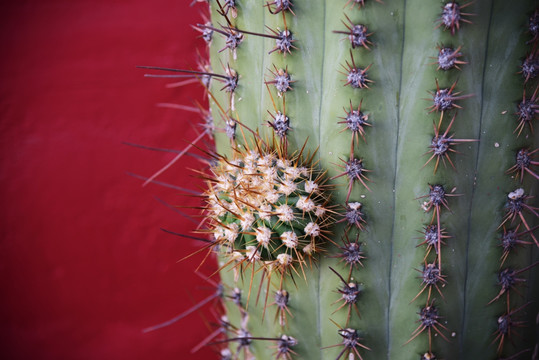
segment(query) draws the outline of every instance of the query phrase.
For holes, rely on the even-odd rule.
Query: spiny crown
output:
[[[258,139],[252,149],[238,146],[234,150],[234,157],[230,160],[222,156],[216,156],[219,160],[211,170],[212,174],[206,194],[206,207],[209,217],[209,231],[213,234],[215,246],[219,245],[227,260],[226,265],[258,262],[267,268],[278,268],[283,274],[298,265],[302,266],[319,251],[324,240],[326,229],[333,222],[327,206],[329,200],[324,175],[317,170],[311,159],[303,161],[301,153],[290,156],[286,155],[285,145],[271,146]]]

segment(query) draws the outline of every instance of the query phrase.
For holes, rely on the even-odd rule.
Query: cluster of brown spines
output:
[[[221,301],[221,309],[225,306],[225,301],[232,302],[235,306],[240,315],[240,323],[235,325],[230,322],[228,316],[224,315],[218,316],[218,322],[212,325],[217,328],[191,351],[195,352],[203,346],[215,346],[219,354],[221,360],[238,360],[242,354],[244,359],[255,359],[250,350],[250,346],[253,341],[261,341],[270,343],[269,348],[274,349],[275,359],[291,360],[293,354],[296,354],[293,349],[297,344],[297,340],[294,338],[285,334],[278,337],[257,337],[252,335],[248,330],[248,323],[249,319],[248,312],[245,306],[242,291],[237,288],[232,289],[228,292],[223,285],[218,285],[214,284],[217,288],[217,295]]]
[[[500,289],[498,293],[489,303],[505,300],[506,310],[497,320],[497,330],[495,331],[493,343],[497,343],[497,351],[500,356],[507,341],[511,341],[511,335],[522,323],[515,320],[515,315],[526,306],[515,307],[510,304],[510,292],[518,293],[517,287],[526,280],[519,275],[538,263],[517,270],[503,266],[510,254],[516,247],[532,244],[522,238],[528,234],[538,247],[539,245],[533,233],[537,227],[531,228],[528,224],[525,213],[532,217],[539,217],[538,208],[527,203],[532,197],[526,194],[524,188],[518,188],[508,194],[505,207],[505,215],[499,227],[503,232],[500,236],[502,251],[497,279]],[[447,192],[441,184],[429,185],[428,195],[423,196],[424,201],[422,207],[425,212],[432,212],[431,222],[424,227],[421,245],[427,246],[422,269],[415,269],[421,273],[421,287],[413,302],[426,292],[426,303],[419,313],[419,325],[413,332],[409,342],[423,332],[427,331],[429,343],[429,351],[425,354],[432,358],[432,336],[436,334],[448,341],[446,334],[448,330],[440,321],[441,317],[434,305],[433,290],[443,298],[442,289],[446,282],[445,276],[442,272],[442,251],[443,239],[447,238],[440,220],[442,211],[450,211],[447,197],[456,195]],[[462,142],[476,141],[469,139],[455,139],[450,132],[456,118],[456,110],[462,107],[455,102],[471,96],[456,90],[457,85],[456,81],[446,88],[441,87],[436,78],[436,90],[431,93],[432,105],[428,108],[430,112],[440,112],[439,122],[434,124],[434,134],[428,151],[429,157],[425,165],[435,161],[434,170],[435,175],[441,159],[445,166],[446,160],[453,169],[454,164],[450,157],[450,152],[457,153],[452,147]],[[517,112],[518,122],[514,132],[519,136],[526,128],[533,135],[533,124],[539,112],[537,84],[533,89],[531,98],[526,96],[526,86],[530,87],[537,72],[537,38],[536,33],[537,11],[530,18],[530,34],[534,37],[530,41],[533,48],[523,60],[520,72],[524,81],[523,98],[519,103]],[[539,179],[533,168],[539,163],[533,158],[538,149],[530,150],[532,146],[518,149],[515,156],[515,164],[506,171],[522,183],[525,176],[529,176],[533,182]],[[461,28],[461,22],[472,23],[462,16],[473,16],[473,14],[463,12],[472,2],[460,5],[456,2],[448,2],[443,7],[438,27],[442,26],[453,35]],[[467,64],[462,58],[461,46],[454,48],[439,44],[437,60],[431,64],[437,65],[437,70],[446,71]],[[445,130],[441,130],[446,113],[455,111]],[[434,249],[435,256],[431,255]]]
[[[230,94],[228,104],[220,104],[209,90],[210,100],[216,105],[225,123],[225,131],[230,139],[233,156],[229,158],[212,153],[213,164],[210,175],[205,176],[209,186],[205,194],[205,221],[200,231],[209,234],[213,241],[206,247],[209,251],[217,251],[221,260],[219,271],[228,268],[234,271],[234,282],[249,282],[242,301],[240,290],[222,298],[237,306],[241,320],[237,327],[227,323],[224,339],[210,342],[220,346],[221,359],[254,359],[250,344],[262,341],[269,342],[275,359],[291,360],[295,354],[294,348],[299,342],[289,334],[288,320],[293,314],[290,305],[292,295],[287,289],[295,287],[297,281],[307,281],[306,269],[314,265],[327,240],[327,228],[334,222],[323,173],[319,172],[313,159],[315,154],[306,155],[302,149],[293,154],[289,153],[287,136],[293,128],[293,122],[286,113],[286,96],[294,87],[294,80],[287,67],[280,68],[273,64],[268,69],[264,81],[273,105],[266,123],[272,130],[272,136],[265,140],[256,132],[248,128],[235,115],[235,86],[231,86],[232,80],[225,81],[222,90]],[[234,74],[237,86],[239,79],[238,73],[232,70],[242,43],[259,37],[273,39],[275,45],[267,53],[285,59],[297,50],[293,33],[287,24],[287,17],[295,16],[293,2],[289,0],[267,0],[259,5],[272,15],[283,19],[282,28],[267,28],[267,33],[256,33],[237,27],[236,20],[240,9],[233,0],[215,0],[209,4],[221,17],[220,28],[208,23],[197,25],[208,44],[217,33],[225,38],[225,46],[219,52],[228,51],[230,64],[226,64],[227,74]],[[274,320],[282,331],[271,338],[255,336],[249,332],[249,316],[246,308],[254,296],[264,304],[262,319],[274,312]],[[252,287],[255,274],[259,276],[258,292]],[[250,279],[244,279],[246,272],[250,269]]]
[[[304,276],[303,268],[312,262],[312,257],[320,251],[319,247],[331,219],[328,213],[326,191],[322,174],[313,169],[311,163],[301,161],[301,153],[293,157],[283,156],[282,148],[276,149],[259,140],[252,149],[241,150],[235,149],[237,155],[232,159],[216,155],[217,165],[211,168],[212,174],[208,179],[209,185],[205,195],[207,219],[206,224],[214,240],[212,245],[226,255],[228,261],[224,266],[236,263],[235,268],[241,268],[244,263],[254,262],[266,268],[269,273],[274,269],[280,270],[281,278],[287,273],[291,275],[296,274]]]
[[[443,270],[443,246],[447,244],[443,241],[451,237],[447,235],[442,222],[442,213],[451,212],[449,204],[451,197],[460,196],[441,183],[428,184],[428,194],[417,198],[422,201],[421,207],[424,212],[431,214],[429,223],[423,226],[421,241],[417,246],[426,250],[420,268],[415,269],[420,275],[420,289],[411,302],[424,301],[418,312],[418,324],[406,344],[412,341],[423,333],[428,335],[428,349],[420,359],[436,359],[432,346],[433,338],[438,336],[447,342],[449,329],[444,325],[443,317],[440,313],[440,309],[436,304],[437,296],[444,300],[443,289],[449,280]],[[435,176],[439,168],[440,162],[445,166],[449,165],[452,169],[457,170],[452,157],[459,153],[454,147],[460,143],[477,141],[473,139],[464,139],[456,138],[452,132],[452,128],[457,120],[457,111],[462,108],[460,101],[473,96],[472,94],[463,94],[458,89],[457,79],[445,86],[434,78],[435,90],[429,93],[432,98],[426,99],[432,103],[427,109],[429,113],[439,114],[439,119],[433,123],[433,136],[425,154],[428,158],[423,166],[431,165]],[[451,1],[444,4],[435,29],[441,28],[453,35],[461,29],[463,23],[471,24],[469,17],[474,16],[466,10],[472,3],[460,3]],[[448,44],[438,44],[436,56],[431,57],[434,61],[428,65],[436,66],[437,70],[451,74],[460,71],[467,63],[463,58],[462,46],[455,46]]]
[[[531,227],[529,222],[539,218],[539,208],[529,204],[534,197],[530,195],[525,188],[537,188],[539,176],[534,169],[539,163],[534,157],[539,149],[534,148],[534,124],[537,120],[539,112],[538,95],[539,54],[537,50],[539,43],[539,8],[530,15],[528,23],[529,51],[522,60],[518,74],[522,77],[523,91],[522,99],[517,102],[517,110],[515,114],[517,124],[513,132],[516,138],[524,137],[528,145],[515,149],[514,165],[505,171],[517,184],[515,189],[507,194],[504,207],[504,216],[498,228],[500,230],[498,244],[502,251],[500,259],[500,267],[497,273],[497,282],[499,290],[495,297],[488,303],[504,302],[504,311],[496,320],[496,329],[492,343],[496,345],[498,355],[502,355],[509,341],[515,348],[514,337],[519,335],[517,328],[531,325],[518,320],[519,313],[523,311],[529,303],[522,304],[522,295],[520,289],[526,281],[525,272],[537,266],[539,262],[533,263],[525,267],[516,269],[512,266],[505,264],[510,262],[511,254],[515,253],[519,247],[526,247],[535,246],[539,247],[539,243],[534,233],[539,226]],[[524,352],[537,351],[537,349],[525,349]],[[525,237],[530,237],[533,241],[528,241]]]
[[[273,107],[273,111],[267,110],[271,119],[265,122],[273,131],[273,135],[278,139],[286,152],[288,143],[287,137],[288,132],[292,130],[291,120],[286,111],[286,94],[293,90],[294,81],[286,65],[284,68],[278,68],[273,62],[271,67],[267,69],[264,82],[267,88]],[[282,18],[282,27],[274,29],[267,27],[269,34],[262,34],[245,31],[242,32],[255,36],[274,39],[275,43],[274,47],[269,50],[267,54],[275,54],[284,60],[288,56],[293,56],[294,51],[298,49],[295,44],[296,40],[293,33],[289,28],[287,22],[287,17],[296,15],[293,10],[294,6],[292,0],[275,0],[273,1],[266,1],[265,6],[269,13]]]
[[[344,327],[339,326],[338,335],[342,338],[342,342],[329,347],[343,347],[337,359],[353,354],[361,359],[360,349],[369,349],[361,343],[360,331],[348,327],[348,322],[353,312],[359,316],[359,311],[357,305],[362,289],[361,285],[354,281],[352,277],[352,269],[357,267],[364,258],[361,248],[361,244],[357,241],[344,240],[341,245],[326,236],[325,239],[342,250],[340,258],[350,268],[348,276],[343,277],[335,270],[331,269],[340,280],[340,285],[336,290],[340,297],[335,303],[337,307],[334,312],[345,310],[347,314],[347,320]],[[279,139],[283,152],[287,149],[287,136],[289,131],[294,129],[286,113],[286,97],[288,92],[294,89],[292,77],[287,68],[278,68],[273,64],[265,81],[274,108],[274,112],[269,112],[272,119],[267,122],[273,131],[275,138]],[[273,293],[273,302],[268,303],[267,297],[264,313],[267,307],[275,307],[275,318],[282,328],[286,328],[288,319],[292,314],[288,306],[291,294],[283,287],[285,278],[281,278],[280,286]],[[351,61],[344,66],[346,79],[345,84],[355,88],[367,88],[371,81],[367,74],[368,68],[361,68],[355,62],[351,54]],[[353,184],[357,181],[364,183],[367,170],[363,167],[362,160],[354,157],[352,152],[348,160],[343,160],[342,166],[344,170],[341,176],[347,176],[349,183],[349,195]],[[344,119],[348,128],[353,131],[352,139],[357,139],[360,134],[364,139],[365,129],[369,125],[368,117],[361,112],[361,103],[357,109],[352,108],[352,101],[350,111]],[[353,47],[367,47],[371,43],[368,38],[371,34],[367,31],[367,27],[355,26],[348,17],[345,25],[350,32],[349,37]],[[283,20],[283,27],[287,33],[291,34],[286,22],[287,16],[297,16],[293,11],[293,6],[291,2],[277,0],[272,2],[267,2],[266,6],[271,14],[281,15]],[[362,228],[365,221],[362,213],[360,203],[348,203],[345,217],[336,222],[346,221],[349,226]],[[289,48],[281,52],[285,55],[294,56],[293,38],[290,37]],[[327,208],[328,213],[336,214],[335,209]]]
[[[331,256],[339,260],[340,265],[336,268],[330,267],[331,271],[335,274],[339,284],[335,291],[338,295],[338,299],[334,303],[335,309],[333,313],[345,311],[346,319],[344,324],[336,324],[339,328],[338,333],[342,338],[342,342],[328,347],[343,347],[335,360],[352,358],[363,359],[361,352],[371,349],[361,342],[360,331],[355,327],[361,317],[361,310],[358,304],[363,288],[363,284],[359,281],[365,255],[363,251],[363,244],[360,240],[361,234],[366,231],[367,222],[362,203],[357,199],[353,199],[353,189],[358,186],[366,191],[370,191],[368,173],[372,172],[361,155],[361,144],[366,144],[368,137],[368,128],[372,126],[367,112],[363,103],[362,94],[370,88],[374,82],[370,77],[369,72],[372,64],[364,63],[364,55],[371,50],[374,45],[372,38],[374,33],[370,25],[357,20],[361,15],[364,6],[379,6],[363,0],[348,0],[345,5],[341,28],[333,29],[333,33],[338,34],[341,40],[349,45],[349,56],[337,71],[341,74],[343,86],[353,89],[354,97],[347,99],[343,106],[343,111],[337,122],[342,126],[341,132],[350,133],[350,149],[349,153],[340,158],[341,162],[334,165],[339,168],[339,173],[330,179],[344,182],[346,189],[346,201],[341,206],[341,218],[336,222],[344,224],[344,234],[340,244],[336,244],[336,252]],[[343,267],[345,272],[339,272]]]
[[[416,269],[421,275],[421,287],[413,302],[426,293],[426,304],[419,312],[419,325],[413,332],[409,342],[425,331],[428,335],[429,350],[422,358],[433,358],[432,347],[432,335],[438,335],[448,342],[447,334],[448,330],[441,322],[442,318],[434,304],[433,292],[444,298],[442,290],[447,281],[442,271],[442,247],[444,238],[449,238],[445,233],[440,219],[442,211],[449,211],[448,197],[457,195],[447,192],[442,184],[429,185],[429,193],[421,198],[425,200],[421,206],[425,212],[432,212],[431,222],[424,227],[422,242],[418,245],[426,245],[426,252],[421,269]],[[493,343],[497,342],[497,351],[500,356],[507,340],[511,341],[511,332],[523,324],[513,317],[526,306],[515,307],[510,304],[510,291],[517,292],[517,286],[526,280],[518,275],[538,264],[533,264],[522,269],[502,268],[511,251],[518,246],[531,244],[521,238],[528,233],[539,247],[533,232],[537,228],[530,228],[524,214],[526,212],[534,217],[538,216],[538,209],[527,203],[531,198],[521,187],[508,194],[505,209],[505,215],[499,227],[504,229],[501,238],[502,256],[498,276],[499,292],[488,304],[504,299],[506,303],[506,311],[498,319]],[[436,90],[431,93],[432,105],[428,108],[430,112],[440,112],[439,122],[434,124],[434,134],[427,153],[430,155],[424,166],[434,161],[434,171],[435,175],[441,160],[456,168],[449,154],[458,152],[452,147],[462,142],[476,141],[469,139],[455,139],[450,131],[455,122],[457,109],[461,108],[457,101],[473,96],[456,91],[457,80],[446,88],[441,87],[435,78]],[[522,100],[518,105],[518,124],[515,130],[518,137],[526,127],[533,134],[533,123],[536,119],[539,108],[537,104],[537,85],[530,98],[526,97],[526,84],[536,76],[537,50],[537,38],[536,34],[537,10],[530,19],[533,48],[523,61],[520,72],[524,79],[524,92]],[[456,2],[448,2],[443,7],[437,28],[442,26],[453,35],[461,28],[461,22],[472,23],[464,17],[475,15],[461,11],[473,3],[460,4]],[[539,177],[532,168],[539,163],[533,157],[537,150],[522,148],[517,151],[514,165],[506,172],[514,175],[522,183],[524,175],[529,175],[535,182]],[[430,65],[436,65],[439,71],[459,70],[466,62],[462,60],[461,45],[455,48],[445,45],[439,45],[436,60]],[[442,130],[444,117],[451,111],[455,112],[446,128]]]
[[[534,13],[530,15],[528,23],[528,34],[531,37],[527,43],[529,46],[529,51],[522,59],[518,73],[522,76],[523,82],[523,91],[522,100],[519,100],[516,113],[517,117],[517,125],[514,131],[519,137],[526,128],[532,136],[534,133],[534,124],[537,120],[539,112],[539,83],[538,85],[539,72],[539,9],[536,9]]]
[[[199,1],[221,16],[213,22],[205,20],[195,27],[210,48],[215,36],[224,37],[224,46],[217,51],[229,53],[228,63],[221,63],[223,73],[212,72],[210,64],[201,64],[198,71],[149,67],[153,70],[177,72],[181,75],[158,75],[165,77],[190,78],[175,86],[198,81],[206,88],[210,103],[215,104],[224,125],[221,129],[214,126],[212,113],[208,113],[208,131],[216,130],[224,132],[230,140],[233,155],[230,159],[211,150],[205,153],[209,157],[210,173],[201,176],[209,182],[208,190],[202,196],[205,201],[205,219],[199,226],[199,232],[209,235],[211,241],[201,251],[208,250],[205,258],[216,252],[221,260],[221,268],[231,268],[234,273],[234,282],[243,281],[244,270],[251,269],[248,291],[244,292],[237,287],[229,289],[224,285],[217,285],[223,308],[236,309],[240,319],[237,324],[231,323],[226,316],[218,317],[218,328],[193,350],[210,345],[215,347],[222,360],[255,359],[250,349],[253,342],[269,342],[268,347],[274,350],[274,359],[291,360],[298,340],[286,333],[286,315],[291,313],[288,307],[289,294],[284,288],[287,278],[304,277],[304,268],[312,265],[322,248],[327,227],[332,221],[327,205],[323,175],[316,170],[311,157],[301,151],[289,156],[285,141],[265,140],[241,123],[236,114],[236,94],[241,76],[234,68],[240,46],[250,35],[275,39],[275,46],[269,53],[291,53],[295,47],[292,35],[285,25],[283,31],[270,29],[268,34],[256,34],[237,27],[236,19],[240,10],[235,0],[217,0],[213,1]],[[247,307],[251,296],[251,287],[255,273],[262,273],[261,282],[266,281],[269,295],[272,275],[277,277],[279,286],[275,293],[275,301],[268,303],[267,296],[265,307],[277,306],[276,319],[281,325],[282,332],[274,337],[258,337],[250,333]],[[292,89],[293,82],[287,70],[274,67],[269,71],[274,77],[265,84],[275,87],[282,98],[283,109],[277,109],[268,123],[275,131],[278,139],[283,140],[291,126],[285,112],[284,92]],[[261,4],[273,15],[292,11],[292,2],[288,0],[274,0]],[[211,79],[223,83],[217,89],[228,94],[226,103],[220,102],[210,88]],[[246,132],[255,140],[248,145]]]

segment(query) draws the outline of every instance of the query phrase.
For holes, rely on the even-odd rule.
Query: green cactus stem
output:
[[[227,337],[214,342],[223,359],[529,359],[537,355],[538,330],[535,321],[539,308],[539,246],[534,233],[538,224],[536,164],[538,101],[538,14],[533,1],[462,1],[388,0],[382,1],[347,0],[210,0],[211,22],[197,25],[209,45],[210,61],[203,73],[195,75],[208,86],[210,109],[215,122],[216,160],[209,176],[203,232],[213,240],[210,249],[218,254],[227,320]]]

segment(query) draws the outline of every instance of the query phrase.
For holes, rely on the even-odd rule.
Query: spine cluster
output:
[[[234,272],[233,283],[244,282],[243,276],[250,266],[250,277],[246,303],[236,297],[234,303],[238,310],[240,323],[223,332],[221,359],[237,359],[242,353],[244,359],[254,359],[251,349],[254,343],[268,343],[269,347],[275,349],[274,359],[292,359],[299,341],[288,332],[288,319],[292,314],[290,307],[290,294],[287,289],[298,281],[306,281],[306,269],[312,266],[325,241],[327,228],[333,221],[328,208],[328,198],[323,174],[318,171],[313,161],[314,154],[304,154],[303,150],[289,155],[287,135],[293,128],[293,123],[286,111],[286,96],[293,88],[294,81],[286,66],[282,68],[272,64],[267,70],[270,75],[263,79],[273,106],[266,124],[274,133],[266,140],[256,131],[243,124],[236,113],[235,97],[232,90],[227,105],[222,104],[210,93],[211,99],[220,111],[233,152],[232,158],[217,156],[217,165],[212,167],[209,190],[206,194],[207,230],[214,239],[211,245],[212,250],[218,249],[219,256],[223,261],[220,270],[232,268]],[[264,6],[271,16],[282,17],[283,23],[281,28],[268,28],[266,33],[257,33],[238,27],[236,19],[240,11],[234,1],[216,1],[211,4],[220,18],[220,28],[209,25],[198,25],[201,31],[210,30],[225,37],[225,46],[218,52],[229,51],[229,61],[233,64],[237,59],[243,42],[271,39],[274,45],[268,52],[269,56],[284,59],[294,55],[296,39],[286,23],[287,13],[294,15],[291,2],[286,0],[267,2]],[[257,286],[256,304],[261,294],[261,288],[265,290],[262,320],[267,309],[275,308],[275,319],[282,331],[269,338],[267,334],[252,334],[249,330],[249,314],[246,308],[252,293]],[[229,343],[237,343],[234,354],[230,349]],[[231,64],[227,64],[228,73],[234,74],[238,73],[230,68]],[[255,275],[260,278],[260,283],[253,286]],[[272,279],[275,273],[279,276],[277,282]]]
[[[367,215],[363,212],[364,205],[359,196],[361,192],[371,192],[368,173],[375,173],[377,169],[370,169],[363,156],[368,141],[376,141],[369,134],[369,127],[376,126],[370,121],[369,102],[364,100],[364,94],[377,84],[370,75],[373,66],[366,61],[367,56],[377,44],[373,39],[376,35],[376,25],[368,23],[368,18],[365,14],[365,6],[383,6],[372,2],[367,4],[363,1],[347,1],[341,21],[341,28],[333,29],[335,40],[349,44],[348,57],[336,71],[340,74],[343,90],[337,90],[337,99],[342,102],[343,110],[338,122],[342,127],[341,132],[349,133],[350,139],[349,153],[340,156],[340,163],[335,164],[338,174],[332,177],[338,187],[344,186],[346,194],[345,203],[341,205],[341,218],[336,222],[344,224],[344,231],[340,243],[335,244],[337,249],[333,256],[341,262],[336,268],[329,268],[337,277],[339,286],[334,290],[340,298],[336,300],[334,313],[345,311],[345,323],[335,323],[338,327],[338,333],[342,339],[340,344],[327,347],[342,347],[336,359],[351,358],[363,359],[362,352],[372,350],[361,337],[365,332],[362,328],[359,301],[364,290],[361,272],[363,260],[367,258],[363,250],[364,244],[361,240],[367,230]],[[349,87],[353,91],[343,91]]]
[[[536,49],[539,44],[538,32],[539,26],[539,9],[536,9],[528,19],[528,38],[527,42],[529,50],[523,59],[518,72],[522,80],[522,100],[517,103],[517,110],[514,115],[517,124],[513,132],[516,141],[522,138],[524,146],[517,148],[514,154],[514,165],[505,171],[518,186],[513,190],[509,192],[505,200],[504,216],[498,227],[499,231],[498,245],[501,249],[499,269],[497,275],[498,293],[487,305],[502,302],[504,310],[496,320],[496,328],[493,342],[496,346],[498,356],[512,351],[516,357],[523,353],[534,352],[536,357],[538,349],[517,349],[515,354],[514,340],[516,336],[520,336],[518,328],[531,326],[517,319],[530,303],[523,303],[520,289],[526,281],[526,272],[539,264],[539,261],[518,269],[512,266],[512,258],[517,256],[516,252],[519,247],[524,247],[526,252],[532,252],[531,246],[539,247],[539,243],[534,233],[538,226],[532,227],[528,223],[539,217],[539,208],[529,204],[534,197],[529,195],[529,191],[537,188],[539,177],[533,169],[539,162],[534,159],[534,155],[539,149],[534,148],[534,123],[537,119],[539,112],[537,95],[539,87],[537,80],[539,72],[539,56]],[[533,242],[527,241],[526,237],[532,238]],[[527,97],[526,93],[532,93],[531,97]],[[513,347],[509,348],[508,343],[512,343]]]
[[[419,198],[422,202],[421,207],[424,212],[432,214],[429,223],[423,226],[421,241],[418,246],[426,251],[420,268],[415,270],[420,274],[420,290],[411,302],[419,301],[423,303],[418,313],[418,324],[406,345],[425,332],[428,338],[428,348],[421,357],[422,360],[438,358],[433,349],[433,338],[438,336],[448,343],[450,330],[445,324],[444,317],[437,303],[445,301],[443,289],[450,280],[444,271],[444,252],[445,240],[452,238],[446,232],[443,222],[446,213],[451,213],[449,199],[463,194],[455,194],[450,185],[435,181],[433,184],[428,184],[428,190],[427,194]],[[473,142],[477,140],[456,138],[451,130],[457,120],[458,109],[462,109],[461,101],[473,96],[473,94],[464,94],[458,90],[458,72],[469,63],[464,60],[463,45],[451,43],[436,44],[437,52],[429,66],[436,66],[438,72],[447,72],[446,78],[454,78],[453,82],[445,84],[436,78],[434,79],[435,91],[429,92],[431,105],[426,109],[431,113],[439,114],[439,119],[433,122],[433,137],[427,147],[428,159],[422,167],[433,166],[433,174],[436,176],[440,163],[457,171],[455,164],[452,158],[458,152],[454,147],[460,143]],[[453,37],[461,28],[463,23],[472,24],[469,18],[474,15],[466,10],[472,3],[447,2],[442,7],[440,16],[436,21],[435,30],[449,32]]]

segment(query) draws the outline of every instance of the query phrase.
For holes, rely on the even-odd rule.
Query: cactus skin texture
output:
[[[209,87],[210,105],[216,128],[228,128],[228,132],[215,132],[216,151],[231,162],[260,140],[273,147],[284,158],[304,147],[303,157],[314,154],[314,166],[321,172],[327,171],[330,220],[325,238],[320,235],[316,245],[324,250],[296,261],[295,267],[277,266],[276,253],[293,252],[275,239],[276,252],[261,260],[248,257],[247,245],[256,245],[252,231],[245,230],[231,246],[224,235],[209,248],[219,253],[220,277],[224,287],[223,302],[227,317],[226,336],[211,341],[223,359],[537,359],[539,292],[539,254],[534,233],[538,220],[535,208],[538,180],[529,171],[505,173],[515,165],[515,153],[521,148],[536,149],[539,141],[529,125],[537,125],[536,106],[530,120],[519,125],[518,104],[524,96],[537,104],[538,76],[532,77],[524,59],[537,60],[537,32],[527,28],[534,15],[534,1],[460,1],[460,17],[456,17],[453,3],[417,0],[355,1],[294,0],[290,2],[283,0],[209,0],[212,25],[199,25],[200,32],[213,33],[209,47],[211,71],[229,78],[213,76]],[[233,210],[220,217],[211,213],[204,232],[215,233],[218,225],[230,230],[230,224],[240,220]],[[499,245],[504,228],[522,233],[517,247],[506,254]],[[436,153],[434,135],[453,137],[448,146],[457,152]],[[362,254],[351,265],[342,248],[360,242]],[[363,216],[349,222],[345,210],[360,202]],[[430,235],[442,238],[443,242],[425,243],[424,233],[429,225],[439,227]],[[277,89],[274,76],[289,73],[291,82]],[[507,207],[508,195],[525,201],[524,208]],[[443,89],[449,89],[450,103],[432,99]],[[451,56],[438,65],[438,51],[450,47]],[[441,184],[446,194],[434,196],[431,192]],[[347,124],[345,118],[356,111],[356,123]],[[214,168],[211,178],[226,174],[226,170]],[[348,35],[360,23],[368,30]],[[504,269],[514,269],[513,276],[497,275]],[[359,106],[367,123],[357,123]],[[236,88],[229,87],[233,74],[238,75]],[[233,259],[231,247],[245,259]],[[443,70],[454,59],[458,68]],[[288,116],[288,122],[278,122],[280,113]],[[357,160],[361,160],[362,171],[357,175]],[[356,168],[350,169],[351,159],[356,159]],[[274,214],[270,227],[278,223]]]

